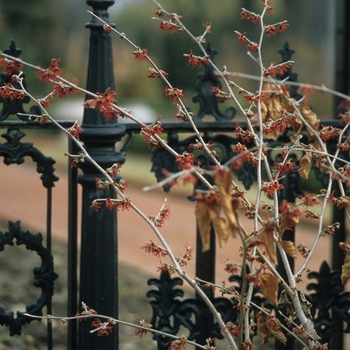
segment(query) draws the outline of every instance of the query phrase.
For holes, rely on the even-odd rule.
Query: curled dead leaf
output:
[[[306,105],[301,109],[301,113],[305,120],[315,132],[316,131],[319,129],[320,121],[317,117],[316,113],[312,110],[310,106]],[[311,137],[312,139],[313,133],[311,130],[307,129],[307,132],[310,140]]]
[[[204,252],[210,249],[210,241],[211,221],[209,215],[209,209],[207,203],[203,202],[197,202],[195,213],[202,244],[202,251]]]
[[[202,242],[202,251],[204,252],[210,249],[210,229],[212,224],[219,242],[219,247],[224,247],[230,235],[235,238],[239,231],[239,225],[237,211],[239,207],[240,203],[239,199],[232,197],[231,193],[232,185],[232,172],[228,169],[224,168],[222,169],[218,169],[215,176],[215,184],[217,185],[220,196],[219,201],[211,202],[198,202],[196,208],[196,216]]]
[[[298,171],[299,174],[301,178],[306,179],[308,179],[309,174],[311,169],[312,163],[312,156],[311,152],[306,152],[304,156],[301,158],[300,163],[300,168]]]
[[[272,303],[275,304],[277,303],[277,294],[278,288],[279,278],[275,276],[270,273],[259,273],[257,277],[261,285],[261,291],[264,297]]]
[[[261,341],[261,345],[264,345],[269,342],[270,332],[267,326],[267,318],[265,314],[259,313],[257,317],[257,321],[258,333],[259,336]]]
[[[344,264],[342,266],[342,270],[341,277],[343,285],[345,285],[349,279],[350,277],[350,253],[347,253],[345,257]]]
[[[277,264],[276,251],[276,249],[274,239],[274,231],[272,230],[268,230],[270,231],[264,231],[261,235],[263,242],[269,257],[272,264]]]
[[[298,224],[299,222],[299,217],[290,215],[291,214],[281,215],[280,225],[278,230],[281,238],[283,234],[286,229],[291,228]]]
[[[279,341],[283,344],[286,345],[287,339],[283,332],[282,333],[281,328],[279,322],[276,318],[272,317],[270,317],[267,315],[260,312],[261,313],[258,313],[257,321],[258,333],[259,336],[261,341],[261,345],[264,345],[269,342],[269,338],[271,334]]]
[[[286,253],[288,255],[293,258],[296,258],[297,256],[297,251],[295,246],[293,242],[291,241],[283,241],[283,240],[279,242],[282,247]]]

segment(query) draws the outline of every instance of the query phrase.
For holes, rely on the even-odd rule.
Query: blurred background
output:
[[[19,0],[7,1],[1,0],[0,5],[0,48],[5,49],[12,38],[23,51],[22,59],[47,68],[52,57],[60,58],[66,79],[78,79],[84,87],[87,68],[89,30],[84,29],[84,24],[89,21],[90,15],[85,11],[90,10],[85,1],[57,0]],[[299,76],[299,81],[325,85],[332,88],[334,84],[335,60],[335,33],[336,29],[335,8],[338,1],[320,0],[273,0],[275,14],[266,17],[266,23],[271,24],[288,19],[290,26],[286,31],[265,39],[263,55],[266,67],[273,61],[280,62],[280,56],[277,52],[287,39],[296,53],[293,58],[296,62],[293,69]],[[258,41],[259,26],[240,19],[241,7],[260,13],[261,9],[261,0],[222,0],[218,1],[206,0],[162,0],[162,4],[169,12],[176,12],[184,16],[184,24],[197,36],[204,32],[203,22],[212,22],[212,34],[206,38],[219,53],[214,59],[219,67],[226,65],[230,71],[258,74],[258,67],[246,54],[245,45],[240,45],[233,31],[247,32],[247,36],[253,41]],[[187,58],[182,55],[193,49],[194,54],[199,54],[198,50],[186,33],[170,34],[158,29],[159,22],[151,19],[157,7],[151,0],[116,0],[114,5],[110,8],[110,17],[117,25],[118,30],[125,33],[135,43],[142,48],[148,48],[150,55],[161,68],[170,74],[170,80],[173,85],[184,90],[186,104],[193,108],[191,98],[195,91],[195,85],[198,68],[187,67]],[[115,35],[113,37],[114,45],[115,78],[119,104],[129,105],[141,104],[153,109],[157,117],[171,118],[174,114],[174,109],[164,97],[162,81],[155,79],[151,80],[146,78],[148,67],[148,62],[134,62],[131,47]],[[331,118],[335,114],[331,96],[324,96],[320,98],[313,98],[310,102],[321,118]],[[47,87],[35,81],[35,74],[26,69],[28,85],[36,94],[44,94]],[[246,89],[257,90],[257,82],[237,79],[237,83]],[[68,111],[62,107],[56,113],[65,115]]]

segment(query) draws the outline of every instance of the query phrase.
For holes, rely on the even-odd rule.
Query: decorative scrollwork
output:
[[[19,141],[26,135],[17,128],[11,128],[5,133],[1,135],[8,142],[0,144],[0,156],[4,156],[4,162],[6,165],[15,164],[23,164],[25,156],[30,156],[37,165],[37,172],[42,174],[41,179],[44,187],[49,188],[54,186],[54,182],[59,179],[54,173],[53,165],[56,161],[50,157],[46,157],[43,153],[33,146],[33,143],[29,143],[27,142],[23,143]]]
[[[53,257],[49,251],[42,245],[42,237],[41,233],[34,234],[28,231],[22,231],[20,225],[20,221],[15,222],[9,221],[9,231],[4,233],[0,231],[0,251],[3,251],[6,244],[13,246],[15,238],[17,245],[25,245],[26,249],[37,252],[41,259],[41,266],[33,268],[34,280],[33,285],[41,288],[42,292],[37,301],[26,306],[26,313],[41,316],[43,307],[47,305],[53,295],[54,285],[54,281],[59,276],[54,272],[53,263]],[[5,312],[4,308],[0,306],[0,325],[9,326],[10,336],[21,334],[22,326],[34,320],[33,318],[24,315],[24,312],[17,311],[17,318],[14,317],[14,312]]]
[[[147,297],[155,299],[150,301],[153,311],[151,322],[153,328],[171,334],[177,334],[180,328],[183,327],[190,331],[187,337],[190,341],[196,339],[200,333],[200,328],[198,320],[205,317],[206,326],[209,330],[208,337],[223,339],[219,325],[215,322],[208,308],[202,300],[190,298],[182,300],[176,299],[184,296],[184,291],[174,287],[183,284],[182,278],[171,278],[169,272],[161,272],[160,279],[151,278],[148,282],[149,285],[157,286],[158,290],[151,290],[147,292]],[[222,316],[224,323],[237,318],[237,311],[233,309],[233,305],[229,298],[219,297],[212,301],[214,306]],[[168,349],[171,338],[156,334],[152,337],[158,342],[158,350]],[[194,316],[196,322],[192,321]]]
[[[193,96],[192,100],[195,104],[198,102],[200,106],[198,111],[194,115],[194,119],[198,120],[202,119],[205,115],[211,115],[215,117],[216,121],[225,121],[233,119],[236,113],[236,109],[231,106],[227,108],[225,112],[221,112],[218,107],[219,100],[212,91],[212,87],[217,87],[221,88],[222,85],[218,78],[214,73],[214,70],[212,66],[206,63],[204,73],[198,73],[198,79],[196,83],[196,89],[198,93]],[[218,51],[212,48],[209,41],[205,50],[212,60],[215,54],[216,55]]]
[[[350,306],[349,295],[350,297],[350,292],[344,292],[343,287],[341,282],[340,271],[336,270],[331,270],[326,261],[321,264],[319,272],[311,272],[307,275],[309,279],[316,279],[318,283],[309,283],[307,286],[307,290],[312,290],[316,291],[308,296],[311,301],[312,306],[311,311],[317,333],[321,336],[324,343],[329,342],[332,334],[339,319],[340,319],[348,324],[343,332],[350,333],[350,316],[348,312]]]

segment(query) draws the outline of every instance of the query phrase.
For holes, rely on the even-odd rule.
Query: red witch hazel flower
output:
[[[139,325],[144,328],[138,328],[135,331],[135,335],[136,335],[140,338],[142,338],[142,336],[147,334],[147,330],[145,328],[152,328],[152,324],[148,323],[149,322],[145,319],[143,318],[139,320]]]
[[[52,58],[50,66],[46,69],[40,69],[42,70],[38,71],[37,76],[38,79],[44,82],[51,82],[51,79],[53,79],[61,76],[62,72],[62,70],[59,66],[60,59],[56,58]]]
[[[229,99],[231,99],[231,97],[229,93],[224,92],[219,89],[219,87],[213,87],[211,90],[211,92],[214,92],[216,97],[217,97],[220,102],[223,102]]]
[[[163,131],[163,129],[160,121],[158,121],[150,125],[143,125],[140,133],[144,135],[144,141],[148,144],[149,148],[156,147],[160,147],[160,143],[159,142],[155,137],[157,135],[161,135]]]
[[[179,168],[182,169],[189,169],[193,167],[194,165],[194,155],[193,153],[189,153],[185,151],[183,154],[177,156],[176,158],[176,162]]]
[[[272,35],[276,35],[277,32],[282,32],[286,30],[289,25],[287,20],[274,24],[270,25],[268,25],[264,27],[266,35],[269,37]]]
[[[79,92],[79,91],[72,86],[70,85],[66,85],[61,82],[54,84],[54,90],[55,92],[59,98],[64,98],[69,97]],[[78,85],[79,82],[76,78],[73,82],[74,85]]]
[[[165,89],[165,94],[169,99],[176,100],[182,98],[184,96],[182,90],[180,89],[166,86]]]
[[[92,99],[86,100],[84,104],[83,104],[85,108],[90,108],[95,109],[100,111],[106,119],[114,120],[118,118],[121,114],[121,112],[112,105],[116,102],[115,95],[116,97],[116,92],[109,88],[102,94],[100,93],[96,93],[97,97],[95,97]]]
[[[143,249],[146,253],[149,253],[159,258],[163,257],[168,255],[168,252],[162,247],[156,244],[151,240],[149,241],[151,242],[146,242],[146,244],[139,249]]]
[[[162,70],[159,71],[159,73],[156,69],[152,68],[149,68],[147,76],[149,78],[160,78],[162,74],[164,78],[167,78],[169,75],[170,74]]]
[[[26,93],[22,90],[14,88],[12,84],[8,83],[9,84],[5,84],[2,86],[0,86],[0,97],[2,97],[4,99],[8,99],[12,100],[17,99],[23,99],[26,95]]]
[[[251,12],[245,9],[242,9],[242,11],[240,15],[241,17],[241,19],[243,19],[251,21],[253,23],[259,23],[261,18],[259,17],[261,16],[253,12]]]
[[[170,208],[168,205],[164,205],[166,206],[163,206],[159,213],[155,216],[149,216],[148,218],[153,222],[156,227],[162,227],[163,223],[164,225],[165,220],[168,220],[170,215]]]
[[[209,55],[203,56],[205,57],[197,56],[193,55],[192,49],[191,51],[190,49],[190,54],[184,54],[184,56],[189,58],[188,65],[194,67],[201,67],[206,64],[208,64],[210,60],[210,56]]]
[[[80,126],[78,122],[76,121],[73,126],[67,129],[67,130],[69,133],[69,135],[75,137],[77,139],[79,139],[80,133],[84,132],[83,131]]]
[[[112,332],[114,324],[117,322],[112,319],[110,319],[106,322],[101,322],[101,320],[97,318],[92,322],[92,327],[97,328],[93,330],[90,333],[97,332],[98,336],[107,336]]]
[[[135,57],[136,60],[141,61],[145,59],[147,59],[148,55],[148,49],[142,49],[138,47],[137,49],[133,51],[133,53]]]
[[[4,58],[0,58],[0,66],[2,66],[6,75],[11,76],[16,73],[23,70],[23,65],[19,62],[12,60],[11,60]]]

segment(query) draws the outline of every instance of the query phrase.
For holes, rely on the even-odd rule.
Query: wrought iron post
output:
[[[90,307],[102,314],[118,317],[118,306],[117,241],[117,218],[116,211],[111,211],[105,207],[96,212],[88,207],[95,198],[112,198],[116,195],[111,189],[97,190],[95,185],[97,177],[104,180],[95,167],[89,162],[84,162],[81,166],[83,174],[78,177],[78,181],[82,186],[82,221],[81,244],[80,285],[80,301],[84,302]],[[126,160],[122,151],[115,150],[115,144],[125,133],[125,128],[116,121],[107,121],[100,112],[94,109],[85,109],[82,126],[83,132],[81,138],[87,151],[104,169],[117,162],[122,163]],[[91,30],[90,37],[90,45],[87,84],[87,90],[102,93],[109,88],[114,89],[112,49],[110,34],[104,31],[102,23],[93,17],[85,26]],[[79,322],[78,339],[78,349],[107,349],[112,350],[118,348],[118,330],[114,329],[108,337],[99,337],[95,334],[90,334],[91,321]],[[114,0],[89,0],[85,2],[93,8],[93,12],[113,27],[115,26],[109,19],[108,8],[114,4]]]

